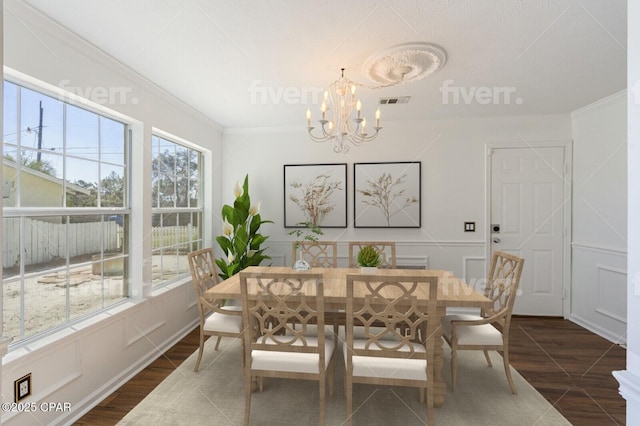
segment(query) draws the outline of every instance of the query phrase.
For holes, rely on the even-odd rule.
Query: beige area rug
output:
[[[218,351],[214,351],[215,337],[207,341],[199,372],[193,372],[198,351],[193,354],[123,419],[119,425],[243,425],[244,393],[240,362],[240,339],[223,338]],[[445,343],[445,364],[443,375],[448,386],[444,406],[435,409],[435,422],[439,425],[541,425],[570,425],[568,421],[512,368],[512,373],[519,395],[511,395],[502,365],[502,359],[497,353],[492,354],[493,368],[488,368],[482,352],[471,351],[459,353],[457,390],[453,394],[450,389],[449,350]],[[252,397],[251,425],[318,425],[319,414],[317,382],[299,380],[265,379],[263,393],[255,392]],[[416,389],[355,384],[354,389],[354,425],[426,425],[426,407],[419,403]],[[340,425],[345,422],[346,409],[342,378],[344,366],[339,348],[337,353],[334,397],[326,396],[326,425]]]

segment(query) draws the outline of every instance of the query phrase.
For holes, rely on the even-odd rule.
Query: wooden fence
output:
[[[113,221],[62,224],[31,219],[26,218],[24,224],[24,239],[25,243],[23,253],[25,260],[25,265],[32,265],[45,263],[68,256],[72,258],[77,256],[99,254],[103,243],[104,252],[119,249],[122,243],[122,227]],[[152,229],[152,248],[165,247],[175,247],[180,250],[182,245],[197,239],[198,229],[190,224],[186,226],[160,227]],[[3,237],[2,241],[3,249],[3,267],[7,268],[19,265],[20,259],[19,245],[20,239],[20,218],[3,218]]]

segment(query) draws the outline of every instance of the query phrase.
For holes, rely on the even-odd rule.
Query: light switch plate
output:
[[[475,232],[475,222],[464,222],[464,232]]]

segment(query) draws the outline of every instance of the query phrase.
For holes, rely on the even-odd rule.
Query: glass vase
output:
[[[298,258],[294,264],[293,266],[293,270],[298,271],[307,271],[311,269],[309,263],[304,260],[302,254],[302,249],[298,249]]]

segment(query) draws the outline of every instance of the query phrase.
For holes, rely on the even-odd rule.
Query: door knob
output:
[[[496,237],[493,238],[493,243],[499,243],[501,242],[500,238]]]

